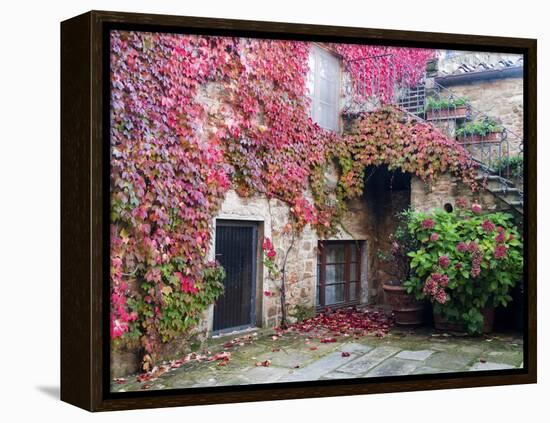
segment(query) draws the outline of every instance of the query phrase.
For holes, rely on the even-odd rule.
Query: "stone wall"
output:
[[[510,144],[510,152],[516,155],[519,151],[519,146],[523,132],[523,120],[524,116],[523,97],[523,79],[518,77],[508,78],[483,80],[479,80],[449,87],[457,96],[466,98],[472,105],[476,109],[498,121],[508,129],[518,135],[521,138],[516,138],[511,135],[508,137]]]
[[[411,206],[419,210],[427,211],[434,208],[444,208],[445,204],[450,204],[454,209],[456,205],[457,198],[465,198],[471,203],[475,202],[482,205],[485,210],[494,210],[498,205],[497,199],[490,192],[482,189],[473,193],[470,188],[455,177],[448,174],[443,174],[435,182],[428,184],[417,177],[413,177],[411,181]]]

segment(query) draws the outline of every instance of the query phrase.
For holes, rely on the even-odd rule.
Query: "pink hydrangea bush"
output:
[[[520,235],[511,215],[504,213],[484,213],[481,204],[472,204],[469,208],[464,199],[455,211],[435,210],[428,214],[421,212],[411,213],[408,228],[420,244],[416,250],[409,252],[411,270],[409,280],[404,284],[409,293],[414,293],[418,299],[428,299],[433,303],[434,311],[450,321],[464,323],[470,333],[480,333],[483,325],[481,309],[487,306],[505,305],[511,300],[510,290],[521,281],[523,270],[523,247]]]

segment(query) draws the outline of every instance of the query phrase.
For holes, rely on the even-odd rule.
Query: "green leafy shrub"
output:
[[[421,212],[410,213],[408,226],[409,230],[420,243],[419,248],[409,252],[411,270],[410,279],[403,284],[409,293],[413,293],[417,299],[428,299],[433,303],[434,311],[449,321],[466,325],[468,331],[473,334],[482,332],[483,323],[482,309],[487,306],[506,305],[511,300],[510,291],[521,280],[523,265],[522,241],[510,214],[498,212],[482,214],[481,206],[474,203],[470,209],[465,209],[465,201],[460,200],[456,211],[448,212],[438,209],[428,214]]]
[[[467,102],[466,98],[448,98],[436,99],[432,97],[429,97],[425,106],[427,111],[433,110],[434,111],[438,111],[444,109],[451,109],[466,106]]]
[[[409,279],[411,269],[410,264],[411,258],[408,253],[417,249],[419,245],[419,242],[414,235],[408,228],[408,223],[414,211],[411,209],[406,209],[396,214],[396,219],[397,223],[396,228],[389,238],[390,246],[388,251],[378,250],[378,257],[389,265],[388,273],[394,278],[394,282],[401,283]]]
[[[520,176],[520,175],[523,170],[523,155],[518,155],[516,156],[512,156],[503,158],[499,160],[494,161],[491,165],[494,171],[499,172],[503,172],[507,170],[511,176],[516,177]]]
[[[473,136],[473,135],[484,136],[488,135],[489,133],[498,132],[502,130],[501,126],[500,126],[493,120],[489,118],[484,119],[479,121],[466,123],[458,128],[457,128],[456,132],[456,136],[460,137]]]
[[[154,283],[143,280],[140,287],[140,295],[136,298],[127,299],[129,307],[137,312],[138,318],[136,322],[149,334],[154,332],[164,343],[180,334],[189,334],[199,323],[203,313],[209,305],[213,303],[224,291],[223,281],[225,277],[224,268],[215,262],[208,262],[202,270],[202,277],[200,281],[195,281],[179,272],[175,272],[174,266],[170,263],[161,266],[161,271],[168,282],[160,288],[157,295],[161,295],[162,310],[153,299],[150,293],[155,293]],[[143,337],[142,341],[147,349],[149,337]],[[135,333],[139,334],[139,327],[136,327]],[[134,333],[131,327],[128,334]],[[159,341],[152,337],[152,341]]]

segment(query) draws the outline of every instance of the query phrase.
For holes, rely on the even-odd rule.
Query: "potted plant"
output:
[[[506,157],[499,160],[494,161],[491,166],[492,169],[503,177],[509,179],[516,179],[522,176],[521,174],[523,170],[523,155],[513,155],[515,156]]]
[[[388,252],[379,251],[378,255],[380,259],[388,264],[387,272],[392,276],[391,280],[383,284],[383,288],[386,300],[392,308],[395,318],[396,324],[406,326],[413,326],[423,324],[424,306],[424,302],[416,299],[414,295],[410,294],[403,285],[403,282],[408,279],[410,271],[410,258],[408,253],[416,248],[417,242],[408,230],[408,221],[411,211],[406,210],[397,214],[397,226],[393,234],[389,236],[390,247]]]
[[[456,137],[458,142],[465,143],[491,143],[500,142],[501,140],[502,127],[498,125],[495,121],[489,118],[485,118],[475,122],[468,122],[456,129]]]
[[[513,216],[507,213],[497,212],[483,214],[480,204],[473,204],[467,209],[465,200],[458,200],[455,209],[450,212],[438,209],[428,214],[421,212],[412,213],[409,223],[409,230],[419,243],[418,248],[409,253],[411,270],[409,278],[404,285],[409,293],[414,294],[417,299],[427,299],[432,302],[436,329],[466,331],[472,334],[487,333],[492,330],[492,321],[495,306],[506,306],[512,299],[511,295],[512,288],[521,281],[523,270],[523,247],[519,232],[513,222]]]
[[[469,110],[466,99],[462,98],[449,98],[437,99],[430,97],[427,101],[426,106],[427,120],[456,119],[463,119],[467,117]]]

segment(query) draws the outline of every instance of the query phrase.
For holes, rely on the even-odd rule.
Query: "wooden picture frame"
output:
[[[61,22],[61,400],[90,411],[97,411],[317,397],[534,383],[537,379],[536,274],[536,180],[537,40],[514,38],[282,23],[96,11],[92,11]],[[325,41],[516,53],[524,55],[525,222],[524,227],[525,251],[525,293],[524,368],[518,369],[477,372],[473,374],[435,374],[379,378],[203,388],[181,391],[146,391],[112,394],[109,389],[109,292],[108,288],[109,256],[109,152],[108,148],[109,96],[109,63],[108,36],[111,29],[229,35],[299,40]]]

